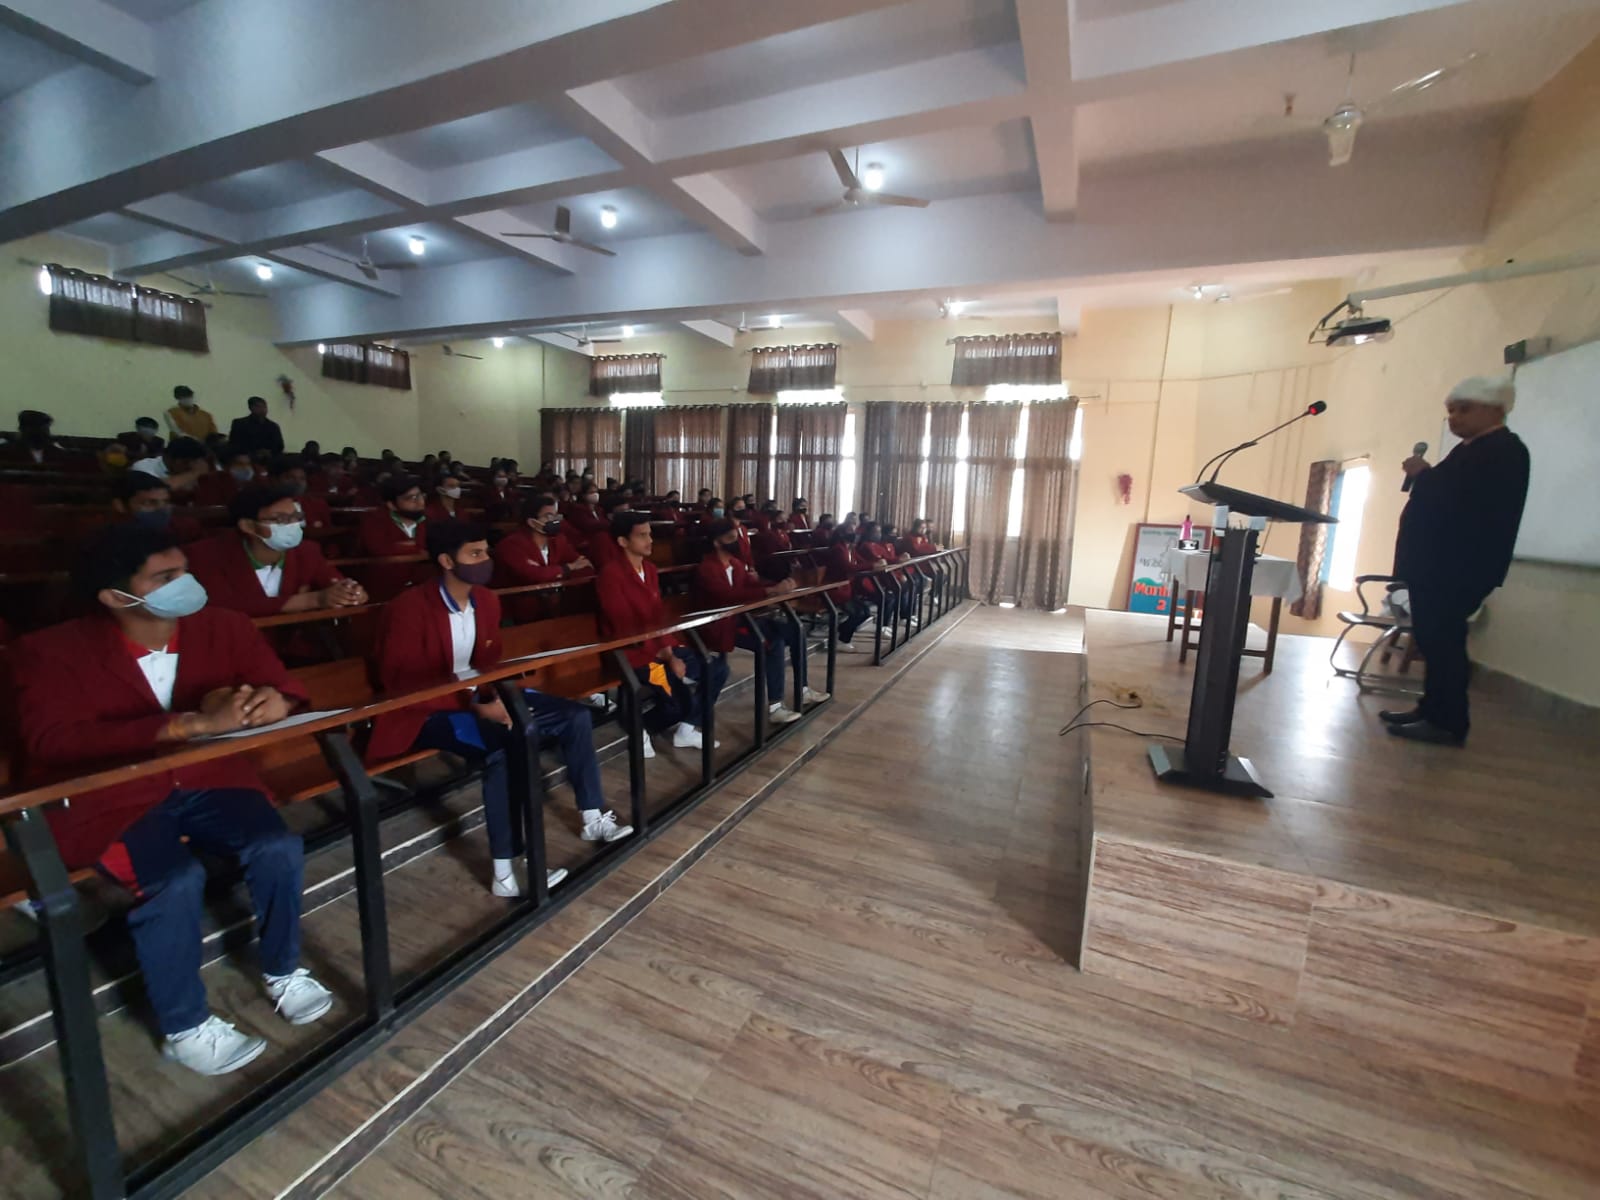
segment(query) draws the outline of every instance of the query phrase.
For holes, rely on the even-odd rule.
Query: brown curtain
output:
[[[866,404],[861,497],[861,509],[882,520],[889,520],[905,526],[921,515],[919,509],[922,445],[930,407],[925,403],[881,402]]]
[[[1061,384],[1061,333],[1040,333],[956,338],[951,383],[955,387],[982,387],[994,384]]]
[[[662,391],[661,370],[662,354],[636,354],[632,355],[598,356],[591,359],[589,394],[595,397],[607,397],[616,393],[649,393]]]
[[[768,403],[729,405],[728,453],[725,498],[748,493],[756,495],[758,501],[771,495],[771,441],[774,407]]]
[[[833,344],[758,347],[752,351],[751,367],[747,389],[752,394],[771,395],[781,391],[828,389],[835,388],[838,346]]]
[[[800,404],[781,406],[778,410],[774,488],[773,496],[782,498],[785,503],[795,497],[806,497],[815,512],[833,511],[838,501],[840,456],[848,405],[842,403],[832,404]]]
[[[657,468],[656,454],[658,418],[666,410],[652,407],[638,407],[623,410],[625,456],[623,481],[634,479],[642,480],[647,489],[652,489]]]
[[[558,477],[570,470],[580,472],[592,466],[597,481],[620,475],[622,470],[622,409],[546,409],[541,414],[542,461],[551,462]]]
[[[374,344],[329,343],[321,356],[321,373],[325,377],[348,382],[389,387],[401,390],[411,390],[412,386],[408,352],[396,348]]]
[[[1293,615],[1309,620],[1317,620],[1321,614],[1323,588],[1321,579],[1330,526],[1319,523],[1302,524],[1297,555],[1297,565],[1303,588],[1303,596],[1289,607]],[[1330,513],[1334,486],[1339,473],[1339,463],[1333,459],[1311,463],[1304,507],[1319,513]]]
[[[76,333],[208,353],[205,307],[201,301],[49,263],[44,269],[49,275],[51,288],[48,315],[49,328],[57,332]]]
[[[1024,460],[1024,479],[1016,593],[1018,607],[1036,608],[1049,612],[1065,606],[1072,558],[1075,496],[1075,465],[1068,454],[1078,401],[1070,399],[1028,405],[1028,432]]]
[[[933,540],[948,546],[954,508],[956,467],[958,460],[959,440],[964,406],[959,404],[933,404],[929,426],[929,473],[925,511],[918,515],[930,521]]]
[[[656,414],[654,453],[655,477],[652,485],[662,494],[675,489],[689,499],[702,487],[714,488],[719,477],[722,442],[723,406],[684,406],[651,410]]]
[[[1015,459],[1016,443],[1021,406],[1000,403],[970,405],[968,416],[968,472],[964,539],[970,548],[970,584],[973,597],[989,604],[998,602]]]

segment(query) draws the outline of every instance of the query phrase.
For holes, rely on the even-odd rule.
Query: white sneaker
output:
[[[164,1058],[176,1062],[202,1075],[213,1076],[226,1074],[245,1066],[259,1056],[267,1046],[267,1040],[240,1032],[231,1024],[211,1014],[202,1024],[190,1030],[165,1037],[161,1053]]]
[[[653,742],[652,736],[647,732],[642,737],[643,757],[646,761],[652,759],[657,755]]]
[[[699,749],[703,747],[702,732],[686,722],[681,722],[676,726],[673,738],[673,747],[678,748],[692,748]],[[720,742],[714,742],[714,748],[720,747]]]
[[[603,693],[595,693],[586,698],[585,703],[592,707],[603,710],[608,707],[607,696]]]
[[[590,810],[586,816],[581,836],[584,841],[600,841],[608,843],[620,840],[633,834],[633,827],[629,825],[622,825],[618,823],[613,812],[609,811]]]
[[[307,969],[300,968],[286,976],[266,979],[268,995],[275,1001],[276,1011],[292,1025],[303,1025],[313,1022],[328,1012],[334,1002],[331,992],[312,977]]]
[[[832,698],[830,693],[818,691],[806,686],[803,690],[803,703],[808,704],[815,704],[824,702]]]
[[[497,878],[492,881],[491,891],[494,896],[502,898],[521,898],[524,892],[515,874],[504,878]],[[564,867],[547,871],[547,888],[553,888],[566,879],[568,872]]]
[[[769,709],[769,718],[774,724],[783,725],[802,719],[802,715],[780,704]]]
[[[838,653],[854,654],[860,651],[851,642],[841,640],[836,643],[836,649]]]

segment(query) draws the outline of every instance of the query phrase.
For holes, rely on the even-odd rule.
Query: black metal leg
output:
[[[836,604],[831,595],[825,592],[821,594],[827,608],[828,616],[828,630],[826,656],[826,689],[830,694],[834,692],[836,681],[835,677],[839,620],[839,612]]]
[[[702,705],[704,716],[701,732],[702,746],[701,750],[702,784],[709,787],[713,781],[715,773],[715,762],[714,757],[715,743],[716,705],[705,701]],[[696,629],[685,630],[686,637],[701,667],[701,688],[708,687],[711,656]]]
[[[520,680],[504,680],[495,685],[520,741],[507,763],[511,794],[517,798],[513,818],[522,822],[528,881],[534,908],[548,903],[547,852],[544,824],[545,791],[539,760],[539,735],[535,720],[527,705]]]
[[[876,591],[877,595],[877,606],[876,619],[874,623],[874,637],[873,666],[881,665],[883,655],[882,646],[882,635],[885,616],[885,589],[879,581]]]
[[[368,1020],[377,1023],[394,1013],[394,988],[388,938],[386,905],[378,825],[378,793],[343,729],[317,735],[325,759],[340,781],[345,798],[354,865]]]
[[[762,631],[757,622],[747,619],[755,641],[754,664],[754,745],[758,750],[765,745],[767,733],[767,668]]]
[[[804,712],[804,694],[808,676],[805,632],[791,603],[785,602],[780,606],[785,620],[797,639],[799,650],[796,663],[792,666],[794,678],[792,686],[795,712]]]
[[[124,1197],[126,1190],[98,1030],[78,898],[41,811],[28,810],[5,822],[6,840],[28,869],[30,895],[39,905],[40,934],[57,1046],[83,1193],[69,1188],[69,1194],[83,1194],[98,1200]]]
[[[643,751],[643,739],[648,735],[644,727],[642,688],[635,671],[622,650],[615,650],[612,655],[622,681],[618,699],[626,705],[623,722],[628,734],[631,822],[641,839],[648,834],[648,819],[645,803],[645,775]]]

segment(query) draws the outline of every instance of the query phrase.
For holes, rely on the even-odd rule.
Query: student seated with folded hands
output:
[[[801,714],[786,707],[784,665],[786,645],[798,677],[802,680],[804,703],[820,703],[830,696],[804,686],[805,670],[804,643],[797,627],[775,609],[769,614],[747,614],[718,621],[704,631],[706,646],[727,655],[737,645],[765,657],[766,688],[771,719],[781,725],[800,719]],[[769,584],[737,558],[734,522],[725,518],[711,524],[712,549],[701,562],[695,576],[695,593],[699,608],[725,608],[753,603],[796,590],[792,579]]]
[[[725,658],[713,652],[704,667],[675,634],[628,646],[624,654],[655,705],[645,716],[644,758],[653,758],[655,753],[650,734],[672,731],[675,748],[702,748],[702,731],[730,672]],[[650,513],[624,510],[612,518],[611,532],[620,554],[601,570],[596,585],[600,611],[598,621],[601,638],[613,640],[672,625],[661,596],[658,571],[650,559],[653,543]]]
[[[91,770],[111,760],[170,750],[195,739],[273,724],[305,702],[306,695],[244,615],[215,606],[166,532],[124,523],[98,531],[85,546],[73,583],[95,611],[29,635],[12,648],[21,742],[28,772],[46,774]],[[131,892],[137,902],[126,917],[168,1058],[206,1076],[234,1071],[260,1055],[267,1043],[210,1013],[202,977],[202,900],[207,876],[196,852],[238,859],[256,912],[264,985],[279,1014],[292,1024],[311,1023],[329,1010],[333,996],[299,965],[302,841],[287,829],[248,760],[229,756],[74,795],[69,803],[44,810],[67,868],[95,867]]]
[[[228,505],[233,527],[189,547],[190,568],[205,587],[214,604],[254,617],[367,604],[365,589],[329,564],[316,541],[304,541],[304,520],[294,493],[283,487],[260,485],[244,488]]]
[[[436,582],[413,586],[385,606],[377,634],[376,653],[382,688],[391,695],[419,689],[499,665],[501,654],[499,597],[487,587],[494,570],[484,526],[452,520],[428,523],[427,549],[440,571]],[[377,762],[420,749],[441,750],[480,764],[485,821],[493,864],[491,890],[495,896],[516,897],[524,893],[514,873],[514,860],[522,851],[522,825],[512,812],[507,757],[515,737],[508,712],[493,688],[466,688],[460,692],[377,717],[367,751],[369,761]],[[582,836],[585,841],[614,842],[634,832],[605,810],[589,714],[583,705],[525,688],[524,695],[541,736],[558,740],[583,819]],[[552,887],[566,878],[565,868],[547,872],[547,884]]]
[[[592,563],[572,545],[563,531],[563,521],[553,495],[544,494],[525,502],[520,528],[500,539],[493,549],[497,585],[505,587],[555,583],[592,572]],[[560,595],[558,591],[509,596],[509,608],[515,622],[526,623],[558,612]]]

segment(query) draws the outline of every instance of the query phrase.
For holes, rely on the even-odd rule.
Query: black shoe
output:
[[[1413,723],[1388,725],[1388,732],[1393,736],[1426,743],[1459,747],[1465,744],[1465,735],[1452,732],[1425,720]]]
[[[1415,724],[1426,720],[1426,718],[1418,709],[1414,708],[1410,710],[1381,710],[1378,715],[1381,720],[1390,726],[1397,726]]]

